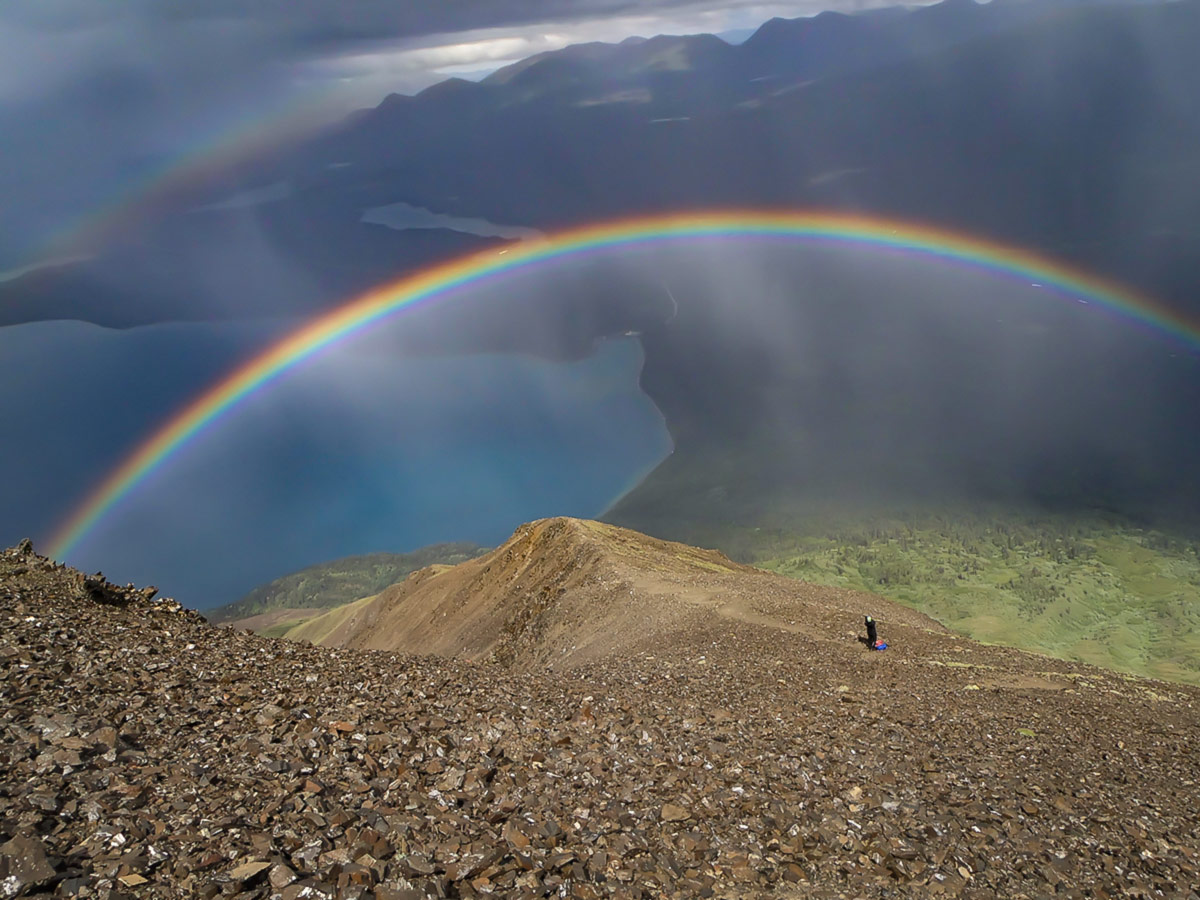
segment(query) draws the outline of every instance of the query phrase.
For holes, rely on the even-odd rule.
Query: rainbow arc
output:
[[[774,238],[890,249],[984,270],[1001,276],[1019,278],[1061,296],[1106,309],[1131,322],[1147,326],[1194,349],[1200,348],[1200,323],[1130,289],[1033,252],[963,234],[897,220],[821,212],[768,212],[753,209],[646,216],[583,226],[511,246],[502,251],[487,250],[431,267],[377,288],[320,315],[237,368],[182,407],[128,454],[72,511],[50,539],[51,555],[60,558],[70,553],[98,522],[177,450],[252,394],[266,389],[284,373],[333,345],[362,333],[403,310],[452,296],[455,292],[553,261],[642,245],[717,238],[742,239]]]

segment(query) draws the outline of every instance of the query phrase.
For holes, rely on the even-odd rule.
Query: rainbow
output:
[[[1032,252],[970,236],[908,222],[824,212],[770,212],[750,209],[645,216],[574,228],[537,240],[479,252],[431,267],[375,289],[316,318],[229,373],[171,417],[134,449],[70,514],[49,541],[53,557],[65,557],[112,508],[183,445],[251,394],[265,389],[282,374],[334,344],[361,333],[395,313],[540,264],[641,245],[719,238],[770,238],[864,246],[912,253],[1035,283],[1062,296],[1091,303],[1164,334],[1192,348],[1200,348],[1200,325],[1159,303],[1116,284]]]
[[[114,236],[152,220],[238,167],[264,157],[293,141],[309,138],[321,130],[332,91],[281,103],[281,108],[264,121],[260,114],[248,115],[127,183],[118,182],[106,202],[63,224],[26,254],[28,258],[14,269],[12,274],[48,263],[83,260],[97,252]]]

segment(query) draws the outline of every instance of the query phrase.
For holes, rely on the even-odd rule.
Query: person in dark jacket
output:
[[[878,638],[876,621],[869,615],[865,615],[865,621],[867,632],[867,645],[870,650],[881,649],[886,646]]]

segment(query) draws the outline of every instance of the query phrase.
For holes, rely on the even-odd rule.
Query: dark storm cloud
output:
[[[0,91],[5,81],[34,82],[48,70],[95,64],[98,56],[133,63],[150,58],[169,64],[178,50],[185,66],[202,47],[213,66],[240,62],[247,67],[298,61],[385,43],[419,42],[424,38],[500,28],[633,18],[653,28],[657,19],[664,30],[704,24],[703,16],[739,17],[739,28],[774,15],[805,15],[827,8],[856,9],[882,0],[588,0],[441,0],[435,3],[388,0],[196,0],[124,0],[120,4],[92,0],[9,0],[0,6],[0,49],[14,51],[0,56]]]
[[[428,3],[388,0],[183,0],[168,3],[163,0],[8,0],[0,5],[0,110],[39,104],[70,104],[75,84],[94,80],[95,75],[151,82],[152,101],[177,102],[175,95],[219,96],[223,88],[236,83],[240,93],[252,95],[330,78],[346,80],[336,65],[342,58],[478,41],[480,31],[513,38],[533,37],[532,50],[546,49],[536,42],[551,30],[558,42],[619,39],[633,33],[723,30],[751,26],[775,15],[806,15],[828,8],[855,9],[884,0],[451,0]],[[415,59],[394,70],[402,76],[393,90],[416,90],[438,79],[441,70]],[[376,84],[364,84],[359,104],[381,100]],[[493,48],[483,48],[478,57],[483,68],[498,60]]]
[[[133,21],[164,26],[233,21],[247,28],[305,38],[319,44],[416,36],[518,24],[631,14],[668,14],[681,8],[697,8],[751,6],[751,2],[714,3],[701,0],[445,0],[432,4],[378,0],[267,0],[249,5],[241,0],[191,0],[179,3],[164,3],[159,0],[127,0],[119,4],[102,4],[94,0],[12,0],[0,9],[0,20],[52,31],[71,31]]]
[[[6,0],[0,4],[0,190],[0,271],[28,262],[25,248],[35,248],[65,220],[110,202],[165,162],[285,110],[301,109],[314,120],[329,121],[354,108],[373,105],[390,92],[413,93],[452,74],[477,73],[577,41],[621,39],[633,34],[743,28],[777,14],[802,15],[831,4],[805,0],[445,0],[434,3],[388,0],[140,0]]]

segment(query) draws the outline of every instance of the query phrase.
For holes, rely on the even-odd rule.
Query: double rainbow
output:
[[[14,273],[44,264],[91,258],[115,237],[154,221],[158,216],[178,210],[181,204],[193,205],[207,199],[212,187],[241,167],[269,157],[274,152],[319,134],[334,117],[336,87],[299,95],[276,104],[275,110],[264,117],[261,107],[246,114],[131,179],[114,179],[107,196],[86,212],[63,223],[27,251],[27,258],[14,261]]]
[[[183,407],[136,447],[70,514],[50,539],[51,554],[62,559],[109,511],[184,444],[248,396],[267,388],[277,377],[334,344],[362,332],[403,309],[449,297],[456,291],[555,260],[640,245],[717,238],[768,238],[865,246],[907,252],[1033,282],[1059,295],[1101,306],[1130,321],[1148,326],[1193,348],[1200,348],[1200,323],[1119,285],[1031,252],[957,233],[902,221],[820,212],[769,212],[752,209],[645,216],[574,228],[537,240],[471,254],[386,284],[321,315],[239,367]]]

